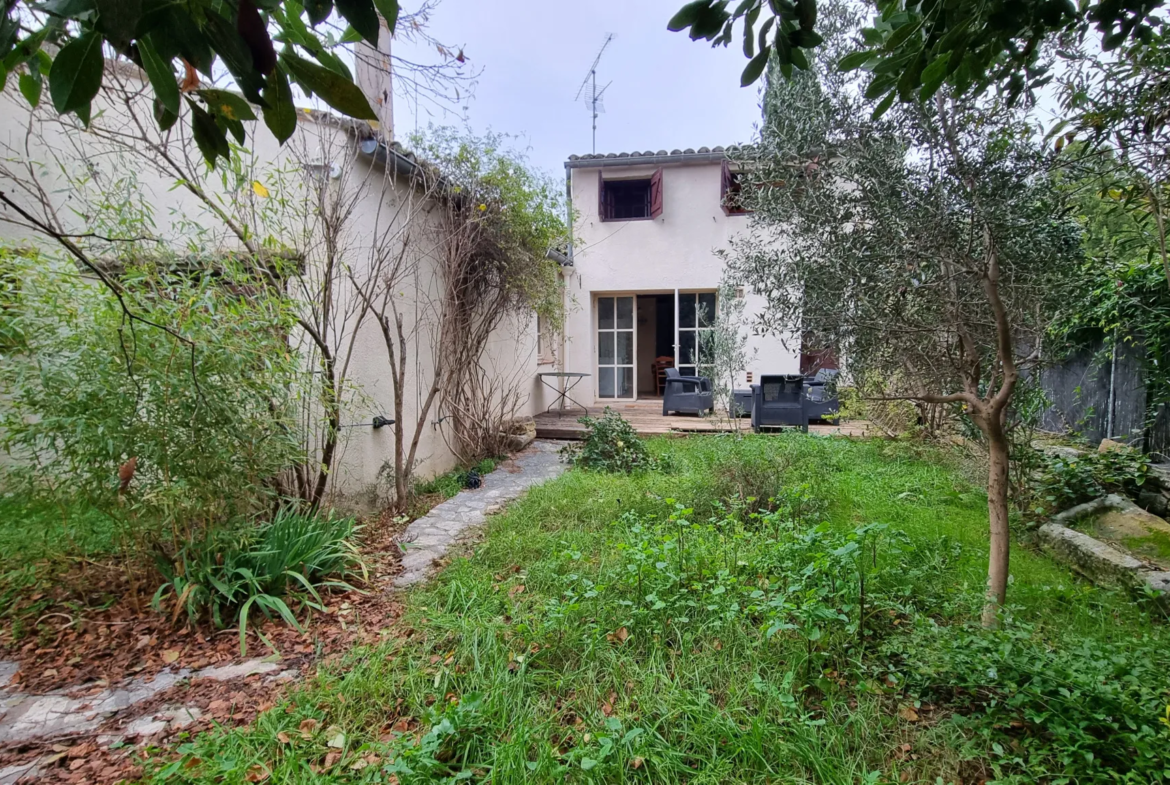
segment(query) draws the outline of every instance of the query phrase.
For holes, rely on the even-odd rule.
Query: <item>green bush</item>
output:
[[[279,490],[273,480],[302,455],[296,406],[300,361],[286,341],[292,318],[288,301],[256,272],[229,260],[208,260],[205,267],[178,272],[159,260],[118,270],[121,301],[105,288],[80,279],[73,267],[37,255],[0,251],[0,265],[21,281],[20,297],[9,297],[0,312],[0,434],[0,452],[9,459],[4,488],[57,502],[73,498],[101,511],[119,525],[122,544],[182,543],[206,527],[266,510]],[[119,490],[119,470],[133,457],[137,465],[126,488]]]
[[[1097,453],[1090,453],[1077,457],[1045,456],[1032,482],[1032,497],[1035,501],[1034,514],[1049,515],[1109,493],[1119,493],[1134,497],[1142,489],[1149,474],[1148,459],[1137,450],[1124,449]]]
[[[246,651],[245,639],[249,617],[257,609],[267,618],[281,617],[291,626],[301,629],[289,604],[290,600],[320,611],[324,606],[318,590],[324,588],[354,589],[345,579],[356,574],[365,575],[365,569],[353,541],[358,529],[353,518],[305,514],[286,507],[269,524],[239,532],[215,530],[183,547],[172,561],[160,561],[159,568],[166,579],[152,598],[155,609],[170,605],[175,619],[184,612],[192,623],[208,620],[217,628],[224,628],[230,619],[238,624],[242,652]]]
[[[584,416],[577,420],[587,428],[586,438],[579,444],[569,445],[562,451],[573,465],[580,468],[612,473],[629,473],[640,470],[654,470],[664,468],[661,462],[652,455],[634,429],[619,413],[607,406],[600,418]]]

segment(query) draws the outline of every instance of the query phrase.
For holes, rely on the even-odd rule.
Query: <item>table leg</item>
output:
[[[580,383],[584,377],[577,377],[572,385],[568,386],[564,392],[564,398],[581,408],[582,408],[584,415],[588,416],[588,409],[582,404],[571,397],[568,393]]]

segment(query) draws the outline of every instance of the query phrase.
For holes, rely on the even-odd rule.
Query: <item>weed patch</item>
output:
[[[1170,642],[1164,627],[1123,596],[1082,584],[1062,567],[1019,547],[1012,554],[1011,614],[1000,633],[976,628],[986,570],[986,498],[954,472],[946,455],[928,449],[796,435],[647,441],[647,452],[670,462],[671,473],[573,471],[534,490],[491,521],[484,541],[408,596],[402,634],[326,668],[248,728],[202,735],[149,765],[155,779],[170,782],[240,781],[261,767],[273,781],[297,781],[311,771],[319,782],[666,782],[943,783],[995,778],[1000,782],[1152,782],[1164,777],[1170,730],[1164,723]],[[751,510],[712,469],[742,457],[776,462],[777,503]]]

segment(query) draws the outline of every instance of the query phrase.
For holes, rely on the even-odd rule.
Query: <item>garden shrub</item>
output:
[[[613,473],[629,473],[640,470],[654,470],[665,468],[660,460],[654,457],[631,425],[617,412],[607,406],[600,418],[584,416],[577,420],[587,428],[586,438],[580,443],[567,446],[563,452],[575,467]]]
[[[1126,449],[1096,453],[1090,453],[1072,458],[1054,455],[1042,456],[1040,469],[1034,474],[1032,483],[1033,513],[1040,515],[1050,515],[1076,505],[1110,493],[1118,493],[1135,497],[1144,485],[1149,474],[1148,458],[1138,451]]]
[[[173,560],[160,560],[159,568],[166,579],[155,594],[152,603],[157,610],[169,605],[175,618],[184,613],[192,623],[208,620],[218,630],[233,621],[238,624],[242,652],[246,649],[245,640],[248,619],[255,609],[269,619],[278,616],[300,630],[290,602],[322,611],[324,606],[318,590],[325,588],[353,589],[344,579],[356,575],[365,576],[365,568],[354,543],[357,527],[353,518],[306,514],[289,507],[280,510],[272,522],[237,532],[215,529],[184,546]]]
[[[227,260],[210,261],[193,272],[178,259],[172,268],[160,261],[119,269],[117,279],[122,301],[137,319],[129,321],[118,298],[107,289],[80,279],[76,272],[36,254],[7,254],[3,259],[22,281],[20,296],[0,310],[0,333],[7,337],[0,348],[0,451],[11,461],[5,476],[6,490],[59,501],[73,498],[100,510],[118,524],[123,545],[151,546],[183,543],[207,527],[269,508],[279,490],[273,480],[301,456],[297,404],[298,359],[285,340],[292,320],[285,297],[271,288],[259,273]]]
[[[744,509],[749,513],[775,510],[775,498],[784,486],[784,476],[791,462],[784,456],[775,456],[762,452],[749,455],[730,454],[721,457],[712,468],[715,496],[720,500]]]

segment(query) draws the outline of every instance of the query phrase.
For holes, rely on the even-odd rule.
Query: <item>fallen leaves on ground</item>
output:
[[[198,669],[241,661],[237,631],[172,626],[169,613],[155,613],[141,597],[134,598],[124,574],[119,570],[101,571],[90,567],[85,580],[75,582],[73,591],[59,590],[52,600],[71,612],[41,613],[40,634],[21,641],[12,640],[12,624],[0,632],[0,657],[18,660],[21,666],[11,688],[30,695],[71,688],[74,696],[94,694],[130,679],[152,680],[161,671],[177,668]],[[139,781],[144,774],[137,756],[154,755],[168,761],[173,754],[166,745],[179,733],[194,734],[213,727],[213,723],[234,727],[249,723],[278,700],[283,684],[260,674],[227,682],[199,679],[179,684],[117,714],[94,731],[91,739],[65,747],[50,739],[17,745],[0,745],[0,769],[37,760],[43,765],[37,783],[82,783],[100,785]],[[369,524],[362,551],[371,575],[371,591],[326,595],[328,606],[343,612],[305,614],[305,635],[277,621],[254,624],[280,652],[282,669],[311,673],[321,659],[334,660],[356,645],[377,643],[388,634],[395,634],[402,606],[382,588],[399,572],[400,551],[392,542],[404,525],[388,513],[379,522]],[[116,734],[130,720],[156,714],[166,706],[198,707],[203,715],[182,729],[169,729],[151,739],[151,747],[120,746],[114,749],[95,743],[99,736]],[[249,641],[248,658],[264,657],[270,652],[255,637]],[[312,738],[318,722],[308,719],[298,729],[303,737]],[[271,781],[268,775],[252,767],[247,782]],[[324,763],[328,768],[341,759],[341,752],[331,752]],[[292,743],[294,737],[282,732],[277,738],[283,744]],[[26,605],[45,600],[45,594],[29,596]]]

